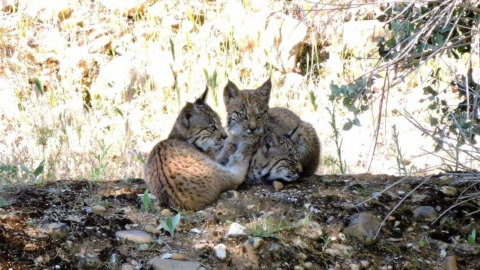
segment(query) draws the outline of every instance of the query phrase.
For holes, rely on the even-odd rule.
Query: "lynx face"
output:
[[[268,116],[268,105],[271,87],[271,82],[269,78],[264,84],[255,90],[239,90],[236,85],[229,81],[223,92],[225,106],[227,109],[227,116],[228,120],[227,127],[232,136],[247,137],[254,135],[261,136],[267,132]]]
[[[266,136],[261,139],[260,144],[256,152],[253,156],[250,163],[249,182],[258,183],[262,180],[270,181],[279,180],[290,182],[296,180],[302,172],[302,168],[300,162],[300,155],[298,150],[291,138],[291,134],[280,136],[273,132],[269,132]],[[293,133],[297,130],[295,129],[292,133]]]
[[[220,118],[216,112],[205,102],[208,91],[208,87],[203,94],[193,103],[188,102],[181,111],[169,136],[169,138],[177,138],[185,141],[193,145],[198,149],[202,151],[209,151],[213,153],[219,150],[227,136],[225,131],[222,126]]]

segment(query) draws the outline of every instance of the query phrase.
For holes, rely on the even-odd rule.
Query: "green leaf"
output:
[[[25,164],[20,164],[20,168],[25,172],[30,175],[32,175],[32,172],[27,168]]]
[[[431,126],[437,126],[439,123],[438,119],[432,116],[429,116],[429,121]]]
[[[355,117],[353,121],[353,124],[356,126],[361,126],[360,121],[359,119]]]
[[[385,42],[385,45],[389,48],[390,48],[394,47],[397,43],[395,37],[393,37],[391,38]]]
[[[33,173],[35,177],[37,177],[43,172],[44,168],[44,164],[45,160],[44,160],[42,161],[41,161],[35,170],[34,173]]]
[[[33,81],[34,83],[37,91],[42,95],[43,95],[44,91],[43,92],[43,87],[39,79],[35,77],[34,76]]]
[[[344,124],[343,129],[343,130],[347,131],[351,129],[353,127],[353,123],[350,119],[348,122]]]
[[[434,96],[437,96],[438,94],[438,92],[434,90],[431,86],[426,86],[428,87],[424,87],[423,90],[423,91],[425,95],[430,94]]]
[[[118,107],[114,107],[114,111],[118,114],[123,118],[124,116],[122,112]]]
[[[469,236],[468,234],[468,241],[470,245],[475,246],[476,244],[476,231],[474,228]]]
[[[330,84],[331,95],[334,97],[338,97],[340,93],[340,87],[338,85],[331,83],[333,84]]]
[[[177,215],[173,218],[172,223],[172,227],[175,229],[177,226],[180,220],[181,216],[180,212],[179,214],[178,212]]]

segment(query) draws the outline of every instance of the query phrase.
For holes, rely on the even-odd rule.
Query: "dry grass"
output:
[[[54,17],[42,23],[26,15],[26,3],[22,2],[16,11],[1,13],[0,25],[0,165],[18,166],[24,164],[33,171],[41,161],[45,159],[45,169],[40,179],[123,179],[142,176],[144,159],[153,145],[166,136],[179,110],[186,101],[191,101],[202,92],[207,82],[205,71],[211,76],[215,72],[219,75],[208,102],[225,118],[221,92],[228,78],[244,89],[258,86],[269,76],[274,80],[274,87],[270,106],[287,106],[315,126],[324,147],[324,161],[329,157],[336,157],[332,131],[328,123],[330,84],[347,84],[374,67],[378,61],[376,44],[364,36],[354,48],[342,34],[345,30],[344,21],[371,17],[377,7],[372,5],[352,5],[352,1],[328,1],[330,5],[305,1],[244,1],[233,4],[229,1],[163,1],[149,7],[144,15],[131,18],[105,8],[97,1],[69,1],[73,11],[70,18],[64,21]],[[379,100],[371,104],[371,112],[360,116],[362,126],[341,134],[343,141],[343,156],[346,161],[348,173],[362,173],[367,171],[369,161],[373,160],[370,172],[395,174],[397,168],[395,146],[390,134],[391,126],[396,124],[404,157],[409,160],[413,172],[437,168],[442,164],[442,157],[423,156],[423,149],[433,149],[433,142],[402,117],[391,112],[405,109],[423,123],[429,116],[423,113],[425,105],[418,102],[427,75],[433,67],[465,65],[465,59],[455,62],[445,55],[435,61],[431,61],[415,73],[404,76],[403,82],[392,88],[387,107],[379,111]],[[305,76],[301,77],[281,73],[266,62],[266,52],[255,49],[259,42],[256,21],[249,20],[243,21],[246,14],[273,12],[284,12],[303,20],[309,28],[307,43],[314,46],[306,47],[301,63]],[[110,61],[120,55],[129,59],[116,65],[131,65],[136,68],[133,77],[144,78],[128,90],[117,85],[101,84],[102,70]],[[99,36],[109,36],[111,43],[107,50],[89,51]],[[383,115],[376,152],[372,157],[375,130],[379,113]],[[347,111],[338,105],[336,112],[337,122],[342,123],[347,119]],[[325,163],[318,173],[337,173],[337,168],[333,164]],[[144,76],[148,65],[154,65],[160,71],[154,76]],[[85,91],[91,93],[91,109],[85,110]],[[440,88],[446,89],[451,75],[446,73],[444,82],[437,83]],[[14,180],[24,181],[29,177],[19,170]],[[174,86],[168,85],[168,72],[174,73]],[[310,101],[310,91],[316,96],[317,111]],[[43,89],[39,89],[32,81],[37,77]],[[130,75],[118,72],[120,80]]]

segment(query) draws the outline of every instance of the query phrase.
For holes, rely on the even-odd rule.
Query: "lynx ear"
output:
[[[262,96],[267,104],[268,104],[270,96],[270,94],[272,86],[271,80],[272,79],[268,78],[257,90]]]
[[[195,115],[198,111],[195,105],[195,104],[188,102],[187,103],[183,109],[182,110],[181,115],[181,119],[182,125],[188,129],[190,128],[190,120],[194,114]]]
[[[229,80],[227,84],[224,89],[223,95],[225,106],[228,106],[231,100],[237,98],[240,93],[240,91],[234,83],[233,83]]]
[[[206,104],[206,100],[208,92],[209,88],[208,90],[208,85],[207,85],[205,90],[202,95],[198,98],[197,99],[195,102],[195,104],[201,105],[205,105]]]
[[[301,123],[300,121],[295,128],[287,133],[288,134],[283,135],[285,136],[293,141],[294,140],[294,136],[299,128]]]
[[[278,141],[276,136],[273,132],[269,132],[262,138],[261,142],[261,146],[264,152],[267,153],[270,149],[271,148],[276,146],[277,144],[278,146]]]

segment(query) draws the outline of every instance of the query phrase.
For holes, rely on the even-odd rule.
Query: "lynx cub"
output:
[[[254,149],[251,145],[246,144],[236,150],[230,157],[226,166],[216,163],[205,151],[211,151],[215,152],[225,137],[218,115],[205,103],[206,92],[193,103],[187,103],[180,113],[168,138],[155,145],[148,156],[144,171],[144,178],[152,194],[158,197],[161,204],[191,210],[199,210],[216,201],[222,192],[231,189],[236,189],[244,180],[246,176],[250,159]]]
[[[251,183],[258,183],[261,179],[270,180],[279,179],[287,181],[293,181],[299,177],[292,174],[287,178],[288,173],[279,169],[274,163],[283,160],[282,164],[290,164],[282,168],[291,172],[295,170],[302,176],[309,176],[313,174],[318,166],[320,153],[320,143],[315,130],[311,124],[303,121],[291,111],[285,108],[269,108],[268,104],[272,84],[269,78],[262,86],[255,90],[239,90],[230,80],[224,90],[224,100],[227,111],[227,128],[229,135],[220,153],[217,157],[217,161],[225,164],[230,153],[234,151],[235,147],[245,142],[252,143],[262,142],[252,160],[256,160],[256,165],[251,164],[247,180]],[[268,145],[283,148],[277,155],[272,155],[278,151],[270,151],[268,158],[258,159],[263,156],[259,152],[264,151]],[[287,134],[294,130],[295,136],[283,137],[277,134]],[[295,151],[298,151],[298,159],[301,166],[297,166],[297,160],[291,158],[296,156]],[[264,140],[260,139],[271,131],[272,135]],[[269,171],[265,168],[276,168]],[[263,172],[255,171],[255,167]]]

